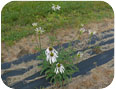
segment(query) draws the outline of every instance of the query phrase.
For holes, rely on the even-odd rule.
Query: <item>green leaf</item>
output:
[[[55,75],[52,73],[50,75],[49,73],[46,77],[46,80]]]

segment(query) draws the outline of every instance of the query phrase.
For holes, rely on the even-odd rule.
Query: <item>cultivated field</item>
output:
[[[41,2],[37,1],[30,1],[24,2],[18,1],[14,1],[7,4],[3,9],[1,13],[2,14],[1,29],[1,49],[2,47],[1,54],[1,76],[4,83],[9,87],[19,89],[41,89],[46,88],[46,89],[50,88],[55,89],[55,88],[62,89],[60,88],[67,89],[91,89],[91,88],[95,89],[104,88],[111,84],[114,76],[114,13],[111,6],[104,2],[96,1],[95,2],[89,1],[67,1],[63,2],[47,1],[46,2],[42,1]]]

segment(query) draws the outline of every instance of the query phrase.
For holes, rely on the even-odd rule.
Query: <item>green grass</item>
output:
[[[33,21],[34,22],[38,22],[39,26],[41,26],[47,31],[45,32],[50,32],[51,30],[55,30],[59,28],[77,27],[78,28],[82,22],[84,24],[90,23],[94,21],[99,21],[105,18],[113,18],[113,16],[114,14],[112,9],[107,3],[98,1],[96,2],[75,2],[74,1],[72,2],[66,1],[68,2],[41,2],[33,2],[29,1],[24,2],[18,1],[14,1],[9,3],[3,8],[2,13],[2,26],[1,24],[2,31],[1,29],[2,35],[2,42],[4,42],[8,45],[11,45],[22,38],[32,34],[34,34],[34,30],[32,26]],[[51,7],[53,3],[61,6],[61,10],[55,14],[53,12],[51,8]]]

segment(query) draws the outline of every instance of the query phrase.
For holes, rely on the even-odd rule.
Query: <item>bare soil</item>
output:
[[[114,60],[111,60],[111,61],[101,66],[95,68],[90,71],[89,74],[83,75],[78,76],[72,79],[73,80],[66,85],[66,86],[60,88],[75,89],[79,89],[84,88],[82,89],[92,88],[96,89],[100,88],[104,88],[108,86],[112,82],[114,75],[114,68],[113,63],[114,65]],[[39,51],[34,48],[37,47],[37,36],[33,35],[27,37],[22,39],[14,44],[13,46],[9,47],[6,48],[4,43],[3,42],[1,47],[2,49],[1,54],[2,52],[2,61],[4,62],[8,62],[16,60],[20,57],[26,54],[30,54],[38,52]],[[37,65],[39,62],[32,60],[32,61],[27,63],[23,63],[19,65],[12,65],[10,69],[9,70],[13,70],[21,68],[26,68],[31,65],[35,66],[34,68],[27,72],[22,75],[21,75],[14,77],[9,77],[9,85],[11,85],[17,82],[22,80],[27,77],[32,75],[36,72],[41,71],[39,70]],[[56,30],[56,36],[60,43],[61,44],[71,41],[72,39],[75,40],[77,39],[79,34],[78,33],[79,29],[77,28],[67,28],[69,29],[64,29]],[[100,22],[96,22],[85,25],[86,30],[90,30],[90,29],[97,32],[98,33],[114,28],[114,20],[112,19],[106,19]],[[47,33],[41,36],[42,46],[43,49],[48,47],[50,44],[49,39],[49,35],[54,35],[51,33]],[[86,60],[87,58],[94,57],[89,55],[85,52],[91,51],[91,49],[88,49],[88,50],[84,52],[84,56],[79,60],[77,61],[79,62],[83,61],[81,60]],[[109,44],[111,45],[105,45],[101,47],[102,52],[103,51],[106,51],[112,48],[114,48],[114,44]],[[86,33],[82,36],[81,40],[83,40],[87,38],[88,37],[88,33]],[[2,70],[2,74],[7,71],[7,70]],[[56,88],[53,86],[49,86],[51,87],[46,87],[49,88]],[[32,80],[33,81],[42,77],[39,77]],[[59,43],[55,42],[54,45],[56,45]],[[75,61],[76,64],[78,62],[76,61]],[[26,82],[30,82],[32,81],[28,81]],[[113,38],[112,36],[111,38]],[[95,53],[94,55],[96,55]],[[105,39],[104,40],[105,42]]]
[[[106,64],[103,65],[99,67],[97,67],[91,70],[88,75],[80,75],[79,77],[73,78],[72,82],[67,85],[64,87],[62,88],[75,89],[99,89],[104,88],[110,85],[111,84],[114,77],[114,68],[112,67],[113,61],[112,59],[111,61]]]
[[[7,62],[16,60],[20,57],[26,54],[30,54],[38,52],[38,50],[34,48],[36,48],[38,46],[37,41],[38,41],[37,36],[33,35],[31,35],[25,38],[22,38],[20,41],[16,42],[13,46],[9,47],[7,47],[6,48],[5,43],[1,43],[1,50],[2,48],[1,52],[2,62]],[[67,28],[69,29],[64,29],[56,30],[56,34],[55,34],[57,38],[60,41],[60,45],[61,44],[71,41],[72,39],[75,40],[77,39],[79,34],[78,35],[78,31],[79,29],[77,28]],[[84,26],[86,29],[87,30],[92,30],[97,31],[97,33],[110,29],[112,29],[114,26],[114,20],[112,19],[104,19],[104,20],[100,22],[96,22],[88,24]],[[51,33],[47,33],[41,36],[42,49],[43,48],[47,48],[50,44],[49,39],[49,35],[54,35]],[[81,39],[87,38],[87,33],[85,33],[82,37]],[[56,45],[59,43],[55,42],[54,41],[54,45]]]

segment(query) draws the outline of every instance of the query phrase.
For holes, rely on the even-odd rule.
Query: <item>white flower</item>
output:
[[[51,53],[48,54],[46,60],[49,61],[50,64],[57,62],[56,58],[58,57],[56,53],[51,52]]]
[[[59,9],[61,8],[58,4],[56,8],[57,10],[61,10]]]
[[[52,4],[52,8],[55,12],[56,10],[56,8],[54,4]]]
[[[37,26],[37,23],[32,23],[32,26]]]
[[[86,31],[85,28],[81,28],[80,31],[82,33],[84,33]]]
[[[50,62],[50,64],[56,62],[57,61],[56,58],[58,57],[58,53],[54,48],[50,47],[48,47],[45,52],[46,56],[47,56],[46,60]]]
[[[55,10],[60,10],[61,7],[58,5],[56,5],[52,4],[52,10],[57,11]]]
[[[58,64],[57,62],[56,67],[54,71],[56,74],[61,73],[61,74],[64,73],[65,69],[63,65],[59,63]]]
[[[85,26],[83,25],[85,24],[81,24],[81,27]]]
[[[48,47],[45,52],[46,56],[50,54],[51,52],[56,54],[57,56],[58,54],[58,53],[54,48],[50,47]]]
[[[91,35],[95,35],[96,33],[96,31],[93,31],[89,30],[89,34]]]
[[[45,32],[41,27],[37,28],[36,27],[35,31],[41,34]]]
[[[79,58],[83,56],[83,53],[82,52],[78,52],[77,55],[78,59]]]

